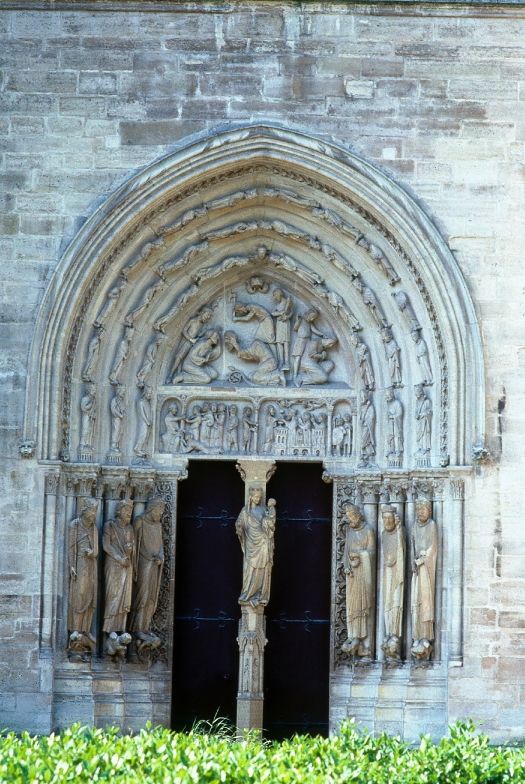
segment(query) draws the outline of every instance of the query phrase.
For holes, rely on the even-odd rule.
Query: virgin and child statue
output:
[[[276,503],[274,499],[269,499],[267,505],[263,503],[263,489],[259,485],[250,489],[248,502],[241,511],[236,522],[236,533],[239,538],[243,554],[243,577],[241,594],[239,598],[239,604],[255,607],[260,605],[264,606],[268,604],[270,593],[270,586],[274,549],[274,536],[276,520]]]

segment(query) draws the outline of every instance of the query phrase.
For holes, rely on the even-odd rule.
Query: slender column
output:
[[[55,555],[57,500],[57,494],[60,476],[58,472],[49,472],[45,476],[44,538],[43,545],[43,564],[41,628],[40,632],[41,638],[41,645],[43,649],[51,649],[53,645],[53,607],[54,587],[53,582]]]
[[[243,603],[241,605],[241,619],[239,623],[238,641],[239,647],[239,681],[237,701],[237,728],[240,735],[246,729],[263,731],[263,705],[264,649],[266,642],[265,618],[264,614],[265,602]],[[254,491],[260,488],[261,495],[260,504],[266,504],[266,484],[276,470],[274,461],[252,460],[241,460],[236,464],[245,484],[245,510],[249,508]],[[271,563],[266,567],[271,570]]]
[[[455,667],[462,666],[463,656],[463,612],[464,608],[463,593],[464,527],[464,479],[452,479],[450,483],[451,499],[451,517],[448,528],[449,534],[448,547],[446,555],[448,561],[446,572],[449,578],[449,599],[448,603],[449,625],[449,667]]]

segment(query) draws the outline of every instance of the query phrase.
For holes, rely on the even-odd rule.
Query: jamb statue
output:
[[[382,585],[384,609],[383,610],[385,637],[382,647],[387,663],[398,662],[401,657],[401,645],[403,610],[404,586],[405,543],[404,531],[400,518],[392,506],[384,506],[381,513],[383,525],[383,531],[381,536],[383,563]]]
[[[131,637],[126,630],[127,618],[131,608],[133,565],[135,554],[135,539],[131,521],[133,502],[125,499],[117,504],[116,519],[107,521],[104,527],[103,540],[103,548],[105,555],[105,600],[103,630],[106,634],[105,647],[106,653],[117,658],[124,658],[127,646],[131,641]]]
[[[375,534],[372,528],[366,521],[362,512],[356,505],[349,503],[344,506],[343,512],[347,522],[343,560],[343,565],[346,578],[346,605],[347,639],[342,648],[343,652],[350,654],[355,658],[367,661],[371,658],[370,640],[373,627],[373,604],[374,592],[373,588],[375,552]]]
[[[94,498],[83,498],[80,503],[79,516],[72,520],[69,527],[68,544],[69,579],[69,602],[68,611],[69,651],[83,660],[94,650],[96,640],[91,631],[92,623],[97,601],[97,585],[98,531],[95,525],[98,503]]]
[[[413,532],[412,597],[411,601],[412,619],[412,634],[413,642],[411,652],[414,659],[421,661],[425,661],[429,659],[432,653],[435,636],[435,590],[438,543],[437,527],[432,517],[432,504],[429,500],[416,502],[416,521]]]

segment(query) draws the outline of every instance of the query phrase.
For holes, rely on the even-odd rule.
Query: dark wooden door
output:
[[[238,674],[238,645],[236,639],[240,614],[238,602],[242,573],[242,554],[235,532],[235,520],[244,503],[244,485],[233,462],[213,461],[190,461],[189,476],[179,487],[177,528],[172,721],[173,729],[189,729],[196,720],[223,717],[235,724]]]
[[[332,487],[321,480],[323,467],[319,464],[278,463],[276,473],[269,483],[267,496],[276,498],[278,511],[275,539],[275,551],[270,603],[267,608],[267,639],[264,679],[265,687],[264,724],[267,737],[277,739],[300,733],[328,734],[329,687],[330,598]]]

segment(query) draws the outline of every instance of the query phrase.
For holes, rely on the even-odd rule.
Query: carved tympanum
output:
[[[97,515],[98,503],[94,498],[81,498],[79,516],[72,520],[69,526],[68,537],[69,587],[68,619],[69,641],[69,652],[84,659],[86,654],[92,652],[95,646],[95,638],[91,631],[94,613],[96,608],[98,573],[97,569],[98,547],[98,532],[95,524]]]
[[[343,558],[343,564],[346,577],[346,611],[347,639],[342,647],[344,652],[360,659],[369,659],[372,654],[370,644],[373,627],[374,578],[375,550],[375,534],[372,528],[366,521],[362,512],[355,504],[347,503],[343,510],[346,521],[345,548]]]
[[[401,520],[394,508],[390,506],[383,506],[381,513],[383,525],[383,530],[381,535],[382,553],[382,584],[384,609],[383,610],[385,638],[382,646],[387,662],[398,662],[401,658],[401,648],[403,609],[405,561],[405,535]]]
[[[414,659],[422,661],[428,660],[432,653],[435,636],[435,595],[436,567],[438,551],[438,537],[437,526],[432,517],[432,502],[424,500],[416,502],[416,520],[413,531],[413,554],[411,595],[412,629],[413,642],[411,652]]]
[[[160,638],[152,632],[151,626],[153,616],[157,607],[161,582],[162,569],[164,562],[164,554],[161,521],[167,504],[161,496],[155,496],[148,501],[145,513],[134,520],[133,527],[135,538],[134,581],[134,587],[131,612],[129,620],[129,630],[134,633],[139,653],[143,655],[147,652],[159,646],[161,642]]]
[[[135,537],[131,522],[133,502],[128,500],[118,502],[115,519],[106,521],[103,536],[103,548],[105,555],[105,597],[103,630],[106,634],[105,651],[112,656],[121,657],[125,655],[126,646],[132,639],[126,632],[127,620],[131,607],[133,576],[133,566],[135,555]],[[121,639],[125,633],[125,639]]]
[[[236,532],[239,538],[243,554],[243,578],[241,594],[239,598],[239,604],[255,607],[260,605],[264,606],[268,604],[270,593],[271,572],[273,563],[274,537],[276,521],[276,504],[274,499],[269,499],[266,506],[263,502],[263,491],[262,487],[255,486],[250,489],[248,503],[241,511],[236,522]]]

